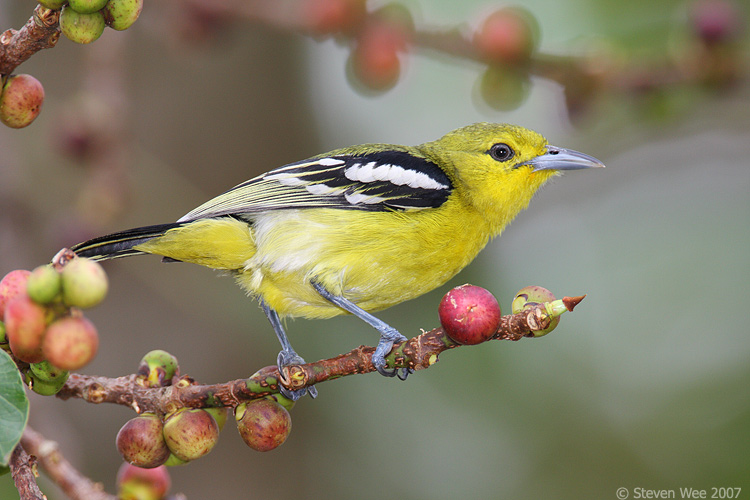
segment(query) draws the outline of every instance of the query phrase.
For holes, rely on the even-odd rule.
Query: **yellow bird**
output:
[[[387,376],[397,375],[397,369],[387,370],[385,358],[395,344],[406,337],[370,313],[409,300],[440,286],[466,266],[528,204],[538,188],[561,171],[605,166],[598,160],[583,153],[551,146],[541,134],[515,125],[480,123],[454,130],[437,140],[413,147],[385,144],[369,144],[339,149],[277,168],[240,184],[200,206],[173,223],[141,227],[90,240],[72,247],[78,255],[101,260],[139,254],[156,254],[170,261],[190,262],[231,273],[241,287],[258,300],[283,346],[277,360],[279,368],[305,362],[291,347],[281,322],[282,317],[327,318],[350,312],[378,330],[381,337],[371,361],[380,373]],[[304,390],[284,393],[295,400],[304,394]]]

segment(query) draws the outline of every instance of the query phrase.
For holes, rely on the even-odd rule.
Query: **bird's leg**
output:
[[[392,350],[394,342],[400,342],[408,340],[399,331],[362,309],[352,302],[344,297],[333,294],[320,284],[314,281],[310,281],[313,288],[324,298],[333,304],[339,307],[361,319],[373,327],[379,332],[381,336],[375,351],[372,356],[372,363],[380,374],[389,377],[397,376],[404,381],[413,370],[405,367],[400,374],[398,368],[394,368],[391,372],[385,369],[386,362],[385,357]]]
[[[287,366],[305,364],[304,359],[295,352],[288,339],[277,312],[269,306],[262,300],[260,300],[260,305],[272,326],[282,347],[277,357],[277,366],[280,374],[283,378],[283,368]],[[291,391],[280,383],[279,388],[282,395],[294,401],[296,401],[307,393],[313,398],[317,397],[317,391],[314,386],[293,391]]]

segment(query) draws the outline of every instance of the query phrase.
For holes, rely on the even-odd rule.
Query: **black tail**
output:
[[[132,248],[151,239],[161,236],[168,230],[183,225],[180,223],[169,223],[142,227],[119,232],[104,236],[98,237],[76,245],[70,248],[79,256],[90,258],[94,260],[105,260],[145,253]]]

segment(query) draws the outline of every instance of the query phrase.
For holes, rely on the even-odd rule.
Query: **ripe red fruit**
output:
[[[347,75],[355,86],[360,88],[364,85],[368,90],[380,92],[390,89],[397,83],[401,72],[401,61],[398,53],[408,51],[412,27],[409,23],[410,18],[400,12],[382,12],[367,23],[359,34],[354,48],[347,63]]]
[[[44,97],[44,90],[42,84],[30,74],[11,75],[7,80],[0,95],[0,122],[12,128],[22,128],[31,124],[40,113]]]
[[[32,301],[27,295],[23,294],[16,297],[7,304],[5,312],[5,320],[6,332],[12,353],[19,359],[31,363],[39,362],[43,360],[42,349],[42,340],[45,335],[46,325],[46,309]]]
[[[162,465],[154,468],[147,469],[124,463],[120,468],[117,475],[118,500],[163,499],[171,486],[171,482],[169,474],[166,467]]]
[[[98,349],[98,334],[96,329],[90,321],[83,317],[67,317],[55,321],[49,325],[42,345],[45,358],[58,368],[71,371],[79,369],[92,360]]]
[[[511,7],[498,10],[489,15],[484,21],[474,37],[474,44],[481,56],[490,61],[511,64],[516,64],[528,60],[537,44],[537,35],[538,29],[534,17],[526,10],[516,7]]]
[[[0,320],[4,320],[4,312],[8,303],[17,296],[26,294],[26,285],[28,278],[31,273],[27,270],[13,270],[4,276],[0,282]]]
[[[285,441],[291,431],[291,418],[288,411],[278,403],[269,399],[261,398],[237,406],[235,413],[238,430],[242,438],[249,447],[262,452],[273,450]]]
[[[493,295],[485,289],[477,286],[466,284],[450,290],[442,299],[438,311],[441,324],[450,338],[459,344],[474,345],[489,340],[497,331],[500,323],[501,311],[499,304]]]
[[[168,458],[170,453],[163,436],[163,425],[160,418],[156,415],[151,413],[145,413],[126,422],[119,431],[116,438],[116,446],[125,461],[138,467],[147,468],[153,468],[163,464]]]

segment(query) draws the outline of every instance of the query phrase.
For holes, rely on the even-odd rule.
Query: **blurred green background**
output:
[[[610,92],[571,124],[560,85],[534,77],[528,99],[516,110],[500,113],[478,104],[472,93],[482,65],[421,52],[411,55],[400,83],[387,94],[363,97],[351,88],[345,75],[346,47],[238,19],[205,34],[175,15],[177,2],[147,2],[142,17],[128,33],[107,32],[91,46],[78,46],[63,38],[55,49],[41,52],[17,70],[34,75],[45,85],[46,99],[40,119],[24,130],[0,129],[0,273],[45,263],[60,247],[100,232],[175,220],[210,197],[267,169],[337,147],[364,142],[421,143],[475,121],[507,121],[539,130],[554,144],[594,154],[608,166],[605,170],[569,173],[541,191],[527,210],[458,277],[432,293],[379,314],[409,337],[438,325],[437,304],[449,287],[468,282],[491,289],[507,313],[516,290],[531,284],[547,287],[559,296],[589,294],[574,314],[566,315],[555,333],[541,339],[494,343],[446,352],[438,364],[403,383],[369,374],[320,385],[318,400],[302,400],[292,412],[294,430],[283,447],[263,455],[245,447],[231,424],[210,456],[171,471],[174,490],[191,498],[526,499],[615,499],[618,488],[658,489],[696,488],[742,487],[740,498],[750,498],[750,345],[744,305],[750,277],[750,89],[747,30],[743,31],[740,80],[714,92],[674,87],[650,94]],[[179,357],[182,371],[207,384],[245,377],[274,361],[279,346],[260,309],[228,280],[198,266],[161,264],[156,257],[108,262],[111,292],[104,304],[88,313],[101,332],[100,354],[83,372],[114,377],[133,372],[145,351],[162,347]],[[572,55],[603,44],[643,61],[661,61],[684,40],[689,1],[531,0],[523,3],[540,24],[542,52]],[[120,458],[113,443],[117,430],[134,413],[126,408],[31,396],[31,425],[59,443],[69,460],[112,492]],[[88,180],[93,172],[60,153],[60,131],[76,121],[83,106],[93,106],[98,128],[125,120],[118,136],[125,171]],[[294,347],[310,361],[376,342],[376,334],[356,319],[339,318],[326,321],[292,321],[288,328]],[[418,24],[473,23],[499,5],[481,1],[413,1]],[[20,27],[32,12],[31,2],[0,3],[0,27]],[[0,498],[17,497],[9,476],[0,478]],[[51,499],[63,497],[43,476],[40,483]],[[746,24],[749,6],[737,2]]]

